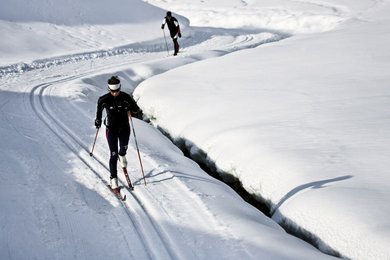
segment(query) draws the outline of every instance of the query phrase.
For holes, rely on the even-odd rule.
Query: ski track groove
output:
[[[152,215],[156,211],[156,207],[160,207],[159,208],[158,214],[165,214],[169,219],[169,216],[164,208],[160,205],[159,204],[160,200],[154,195],[153,196],[149,189],[145,189],[145,192],[143,192],[142,197],[138,198],[136,194],[132,194],[139,202],[147,206],[150,209],[144,209],[147,210]],[[165,234],[169,234],[170,233],[172,235],[166,235],[170,242],[170,244],[183,244],[183,240],[185,239],[180,231],[180,227],[176,227],[174,231],[170,231],[163,227],[160,227],[160,232]],[[188,253],[191,253],[192,255],[191,259],[199,259],[198,255],[195,253],[193,249],[187,246],[186,249],[191,251],[190,252],[186,252],[188,258]],[[185,256],[180,255],[175,257],[171,259],[184,259],[187,257]],[[176,242],[170,238],[174,236],[176,238]],[[160,194],[164,194],[164,189]],[[179,252],[178,248],[175,252]],[[182,239],[178,239],[179,236]]]
[[[133,212],[144,212],[145,216],[149,221],[154,230],[158,233],[158,237],[160,238],[161,243],[165,248],[171,259],[182,259],[177,257],[172,249],[170,244],[166,242],[167,240],[165,233],[161,230],[164,230],[158,225],[155,222],[148,211],[138,197],[131,191],[127,187],[121,179],[120,181],[123,187],[129,192],[126,194],[128,198],[130,194],[134,199],[136,201],[136,205],[138,205],[140,210],[134,209]],[[51,115],[44,100],[41,100],[42,107],[43,107],[47,115],[66,132],[66,134],[70,136],[76,143],[86,151],[88,151],[88,149],[78,137],[70,130],[64,125]],[[109,171],[105,163],[100,160],[96,158],[94,159],[104,168]],[[46,90],[46,89],[50,89],[50,85],[46,85],[42,92]],[[91,169],[94,167],[90,165],[86,165]],[[144,240],[147,241],[148,237],[143,237]],[[154,244],[155,241],[150,241],[150,244]],[[158,257],[154,255],[153,259],[157,259]],[[130,202],[125,204],[129,207]],[[142,224],[142,219],[138,221]],[[158,251],[161,253],[161,250]],[[39,96],[42,97],[42,95]]]
[[[176,242],[172,238],[171,232],[163,226],[158,224],[153,216],[153,212],[162,212],[148,205],[154,205],[154,207],[159,207],[157,198],[147,188],[145,193],[139,189],[143,196],[139,196],[134,192],[129,190],[124,182],[120,180],[121,184],[125,187],[126,192],[125,194],[127,198],[125,202],[121,202],[122,207],[129,218],[141,242],[147,250],[149,259],[166,259],[162,256],[162,251],[166,251],[167,259],[182,259],[186,256],[180,254],[181,250],[174,246]],[[76,135],[51,114],[47,104],[47,98],[50,98],[50,95],[44,95],[45,91],[49,90],[51,85],[65,81],[72,80],[81,76],[73,77],[59,80],[51,83],[44,83],[37,86],[33,89],[30,95],[31,104],[35,113],[46,126],[90,169],[101,182],[105,183],[104,179],[99,173],[95,171],[93,165],[81,154],[78,148],[82,148],[82,152],[89,155],[88,148]],[[142,230],[150,228],[157,234],[157,238],[145,236]],[[190,190],[176,178],[174,178],[178,184],[182,189],[186,189],[186,193],[190,193],[189,198],[193,198]],[[109,171],[105,163],[95,157],[96,162]],[[155,167],[155,161],[147,156],[147,160]],[[202,211],[207,211],[204,207],[200,207],[197,202],[197,208]],[[191,248],[191,252],[196,259],[196,253]],[[206,216],[212,217],[210,212],[206,212]],[[174,230],[176,235],[180,235],[180,231]],[[151,249],[157,247],[161,248],[159,250]],[[169,189],[165,183],[163,186]],[[197,220],[200,224],[202,219]],[[163,193],[161,188],[157,189]],[[176,177],[171,173],[170,173],[172,177]],[[140,217],[141,213],[145,217]],[[128,248],[129,246],[124,236]],[[55,123],[54,126],[50,122]],[[146,219],[148,223],[144,223]]]
[[[122,207],[132,224],[142,244],[146,250],[149,259],[161,259],[162,250],[166,252],[167,259],[180,259],[172,249],[173,247],[166,241],[170,241],[167,237],[169,238],[161,228],[154,220],[139,198],[131,191],[126,188],[127,192],[127,198],[132,197],[132,201],[136,201],[136,207],[126,202],[121,202]],[[51,115],[50,110],[48,109],[43,96],[44,91],[53,84],[71,80],[81,77],[80,75],[78,76],[74,76],[49,83],[45,83],[35,86],[30,93],[30,102],[34,112],[43,123],[61,140],[63,144],[77,156],[94,174],[102,183],[106,183],[101,175],[95,171],[92,164],[80,154],[80,152],[75,145],[81,147],[83,153],[87,153],[89,157],[88,147],[78,138],[65,126]],[[152,238],[145,236],[142,230],[146,229],[144,221],[146,218],[149,222],[148,227],[152,227],[157,236],[157,240]],[[108,167],[102,162],[96,158],[94,159],[108,171]],[[160,243],[159,250],[153,249],[157,247],[156,242]],[[50,123],[54,121],[55,127]],[[126,240],[130,253],[131,251],[129,246]],[[144,217],[139,216],[140,212]],[[134,215],[135,211],[139,214]]]
[[[195,221],[199,223],[199,227],[206,227],[206,230],[216,230],[218,234],[226,234],[218,240],[223,240],[224,245],[227,247],[233,247],[242,251],[241,256],[247,255],[247,257],[243,257],[243,259],[252,259],[254,256],[249,254],[244,245],[240,241],[236,239],[235,235],[228,231],[226,225],[218,221],[214,214],[205,205],[197,192],[194,192],[180,180],[180,176],[176,176],[171,170],[164,168],[160,168],[160,170],[163,170],[165,175],[169,175],[168,179],[174,182],[175,189],[170,189],[165,181],[159,182],[159,185],[155,185],[154,188],[160,191],[168,190],[173,192],[176,198],[175,203],[182,205],[188,205],[188,201],[193,202],[188,207],[188,212],[194,211],[197,212],[203,212],[203,216],[207,216],[207,221],[198,215],[192,215],[191,222]],[[146,160],[148,160],[154,169],[159,169],[159,165],[151,156],[146,156]],[[159,202],[159,200],[150,190],[146,190],[151,200]],[[197,260],[203,257],[198,255],[193,251],[192,252]],[[164,211],[167,216],[169,214],[165,211]],[[141,197],[145,199],[145,196]],[[185,196],[188,199],[184,199]]]

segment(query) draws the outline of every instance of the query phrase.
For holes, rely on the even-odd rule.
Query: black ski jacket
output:
[[[139,118],[141,117],[141,113],[139,107],[130,95],[124,92],[120,91],[119,96],[115,97],[109,93],[102,96],[98,99],[97,107],[96,120],[101,120],[103,111],[105,108],[107,116],[104,122],[107,128],[114,129],[129,128],[129,121],[128,112],[130,111],[132,116]]]
[[[163,24],[167,24],[169,29],[171,38],[173,38],[179,33],[180,29],[179,23],[178,20],[174,17],[172,15],[170,19],[169,19],[166,17],[165,16]]]

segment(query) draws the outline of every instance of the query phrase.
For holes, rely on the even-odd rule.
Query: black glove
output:
[[[131,112],[131,116],[138,119],[143,120],[143,114],[141,110],[138,110],[134,112]]]
[[[101,119],[96,119],[95,122],[95,126],[98,130],[100,128],[102,123]]]
[[[162,24],[161,29],[164,29],[164,24]]]
[[[179,38],[183,37],[182,36],[180,30],[178,33]]]

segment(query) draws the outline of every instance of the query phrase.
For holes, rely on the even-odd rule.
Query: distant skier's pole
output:
[[[146,186],[146,182],[144,172],[143,165],[141,159],[138,145],[136,135],[134,128],[133,120],[132,119],[131,112],[128,112],[128,113],[130,120],[131,125],[133,134],[134,136],[136,147],[138,155],[139,163],[140,163],[141,171],[142,173],[145,186]]]
[[[164,29],[162,29],[163,32],[166,45],[166,47],[168,55],[169,55],[168,46],[165,33]]]
[[[93,156],[93,152],[95,145],[98,134],[100,128],[97,128],[96,133],[93,144],[90,154],[91,158]]]

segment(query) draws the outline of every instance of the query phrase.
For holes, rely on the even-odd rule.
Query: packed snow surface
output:
[[[1,140],[0,209],[0,259],[71,259],[75,258],[170,259],[328,259],[328,254],[354,259],[390,259],[390,178],[388,173],[390,152],[390,73],[390,2],[361,0],[325,1],[152,0],[76,1],[3,0],[0,12],[0,132]],[[121,189],[126,202],[117,201],[106,186],[109,177],[108,164],[109,153],[103,127],[98,133],[93,125],[97,98],[106,93],[106,81],[112,74],[121,77],[123,91],[132,93],[151,123],[132,119],[145,175],[143,179],[133,131],[128,152],[129,173],[136,190]],[[271,220],[247,203],[226,185],[212,178],[155,128],[160,128],[198,160],[216,168],[224,179],[238,178],[246,190],[270,206]],[[163,34],[160,26],[167,10],[172,11],[181,24],[183,37],[179,39],[181,50],[178,56],[172,57],[172,43],[167,31]],[[281,226],[296,234],[310,239],[319,249],[285,232]],[[96,134],[97,140],[92,158],[89,154]],[[120,173],[121,185],[127,185],[124,176]]]

